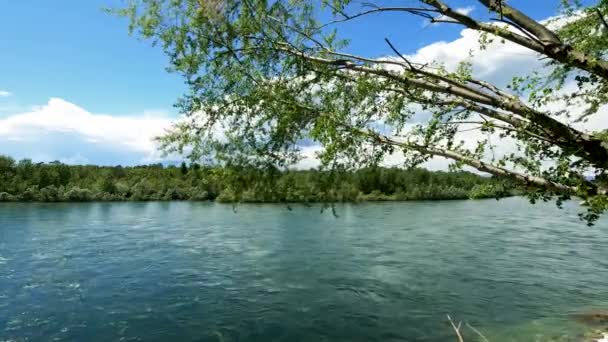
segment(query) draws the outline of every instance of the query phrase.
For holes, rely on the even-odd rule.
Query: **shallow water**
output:
[[[577,341],[582,332],[589,329],[573,321],[568,315],[583,310],[608,308],[608,225],[606,219],[590,229],[578,221],[574,205],[558,211],[551,203],[531,206],[523,199],[513,198],[504,200],[383,203],[338,206],[338,217],[313,207],[295,206],[291,212],[281,205],[240,205],[234,213],[232,205],[181,202],[165,203],[23,204],[0,204],[0,340],[65,341],[421,341],[455,340],[445,315],[468,322],[493,341]],[[463,327],[468,340],[475,340],[471,331]]]

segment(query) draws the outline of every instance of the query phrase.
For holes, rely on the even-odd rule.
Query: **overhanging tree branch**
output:
[[[384,148],[373,152],[373,161],[400,147],[412,165],[424,159],[419,156],[442,156],[493,174],[508,176],[546,190],[549,196],[560,193],[581,195],[592,207],[590,221],[608,207],[603,191],[597,191],[602,178],[608,174],[608,133],[572,126],[565,121],[577,97],[583,97],[585,115],[607,104],[608,65],[604,36],[599,34],[596,12],[607,13],[608,4],[604,2],[582,11],[584,15],[568,13],[567,23],[556,32],[500,0],[479,0],[483,6],[496,13],[503,25],[484,22],[445,4],[450,0],[419,0],[420,6],[362,8],[348,0],[332,0],[328,5],[334,18],[328,19],[314,1],[217,0],[223,5],[204,12],[205,3],[189,0],[126,0],[132,5],[125,13],[145,37],[158,40],[170,57],[173,69],[187,77],[190,92],[183,101],[186,113],[209,105],[221,109],[213,113],[214,122],[229,121],[224,129],[236,139],[232,151],[251,152],[246,158],[292,158],[293,143],[309,135],[328,148],[326,154],[334,158],[344,156],[356,164],[361,160],[353,151],[363,139],[340,125],[348,122],[362,128],[375,120],[393,125],[399,137],[384,137]],[[329,25],[389,12],[411,14],[433,21],[456,23],[480,33],[480,49],[487,48],[493,35],[536,52],[554,68],[546,83],[536,75],[513,78],[513,93],[474,76],[475,69],[469,59],[452,71],[433,61],[414,62],[400,52],[395,44],[387,39],[387,44],[397,56],[385,58],[364,56],[345,50],[346,43],[336,30],[324,30],[323,20]],[[494,144],[486,138],[479,138],[474,147],[454,140],[465,121],[478,121],[484,120],[480,127],[516,139],[518,151],[490,164],[480,160]],[[169,141],[183,147],[211,137],[210,127],[193,124],[174,134]],[[578,76],[575,91],[563,87],[574,75]],[[598,180],[588,180],[581,176],[595,172]],[[239,98],[238,108],[224,104]],[[567,107],[554,110],[547,109],[564,103]],[[403,33],[402,27],[396,27],[396,33]],[[195,123],[196,113],[189,116]]]
[[[539,177],[527,175],[511,170],[484,162],[478,159],[467,156],[452,150],[436,147],[427,146],[398,141],[375,133],[376,140],[381,143],[392,145],[407,149],[412,149],[424,154],[439,156],[464,163],[480,171],[489,173],[496,176],[503,177],[512,178],[523,184],[538,186],[544,188],[560,193],[574,194],[578,191],[576,188],[557,183],[552,182],[546,179]]]
[[[491,96],[451,80],[448,84],[432,83],[427,80],[408,77],[403,74],[392,72],[388,70],[368,67],[368,66],[355,64],[347,61],[338,61],[326,58],[314,56],[285,47],[279,47],[278,49],[312,62],[335,66],[337,62],[340,68],[387,78],[406,86],[410,86],[437,93],[449,95],[478,104],[474,107],[480,111],[496,114],[496,112],[483,109],[483,105],[496,108],[500,108],[526,118],[543,129],[548,138],[556,142],[559,146],[573,151],[577,154],[591,161],[596,165],[602,167],[608,164],[608,150],[603,141],[573,128],[547,115],[529,107],[519,100],[514,101],[512,97],[507,98]],[[429,72],[412,70],[414,74],[419,73],[428,76]],[[443,80],[441,76],[437,76],[441,80]]]
[[[511,31],[507,28],[503,28],[495,25],[481,23],[466,15],[459,13],[448,6],[443,2],[439,0],[419,0],[435,8],[445,15],[469,28],[498,36],[539,53],[560,62],[573,65],[583,70],[590,72],[608,80],[608,62],[596,58],[575,50],[562,42],[556,34],[544,26],[512,7],[502,3],[500,9],[498,0],[479,0],[484,6],[488,7],[491,11],[499,12],[536,37],[537,41],[531,39]]]

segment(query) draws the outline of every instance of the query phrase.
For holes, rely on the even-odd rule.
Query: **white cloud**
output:
[[[454,11],[456,12],[463,15],[468,15],[473,11],[475,7],[473,6],[469,6],[465,7],[458,8]]]
[[[2,90],[0,90],[0,97],[7,97],[12,96],[12,93],[8,91]]]
[[[172,120],[167,114],[146,112],[136,116],[116,116],[92,113],[74,104],[59,98],[51,98],[47,104],[27,112],[9,115],[0,120],[0,142],[10,154],[20,157],[30,157],[39,161],[58,160],[74,163],[93,163],[112,164],[112,153],[116,154],[116,163],[133,164],[160,161],[160,155],[152,138],[161,134],[170,126]]]
[[[456,22],[455,20],[445,15],[439,15],[433,19],[440,22],[430,23],[426,19],[422,21],[422,26],[425,27],[431,26],[438,25],[442,22]],[[475,7],[473,6],[468,6],[464,7],[460,7],[453,10],[457,13],[464,15],[468,15],[472,12],[474,11]]]
[[[312,145],[306,146],[301,148],[301,154],[303,158],[295,166],[296,169],[309,169],[316,168],[320,166],[320,162],[316,154],[322,152],[323,148],[319,145]]]
[[[476,8],[473,6],[467,6],[465,7],[460,7],[455,9],[454,11],[457,13],[464,15],[468,15]],[[440,15],[442,16],[436,17],[436,20],[445,20],[452,21],[454,20],[449,17],[444,15]]]
[[[480,45],[478,32],[470,29],[465,29],[461,31],[461,37],[449,42],[441,41],[430,44],[419,49],[414,54],[405,56],[414,62],[421,63],[435,62],[442,63],[449,70],[455,70],[461,62],[468,61],[472,62],[474,75],[478,78],[504,87],[514,75],[525,75],[536,69],[542,68],[543,63],[535,52],[510,42],[501,43],[498,39],[484,50]]]

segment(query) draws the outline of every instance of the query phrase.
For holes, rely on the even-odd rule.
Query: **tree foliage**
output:
[[[196,201],[215,200],[223,202],[320,202],[333,201],[424,200],[482,198],[497,198],[513,194],[515,189],[512,184],[466,172],[453,173],[433,172],[421,169],[405,170],[394,168],[369,168],[351,172],[330,172],[314,170],[283,172],[276,169],[230,169],[215,167],[202,167],[197,164],[165,167],[159,164],[131,167],[103,167],[90,165],[70,166],[56,162],[45,164],[23,160],[17,163],[11,158],[0,156],[0,202],[15,201],[68,202],[93,201],[150,201],[191,200]]]
[[[583,198],[589,209],[580,215],[591,223],[607,208],[606,188],[596,181],[605,177],[608,160],[608,132],[582,128],[576,123],[597,114],[607,101],[608,65],[606,60],[608,0],[601,0],[594,7],[582,8],[569,1],[563,0],[560,15],[548,22],[539,23],[502,0],[478,0],[494,16],[491,22],[455,10],[442,0],[412,0],[413,6],[376,1],[362,3],[349,0],[129,0],[127,7],[115,11],[130,19],[130,29],[160,45],[170,58],[170,69],[183,75],[190,89],[178,103],[185,117],[160,139],[166,152],[186,153],[194,161],[206,158],[229,165],[288,167],[300,158],[302,141],[312,141],[324,147],[318,158],[327,169],[358,168],[377,165],[388,155],[402,153],[407,167],[414,167],[434,156],[452,159],[454,169],[466,165],[497,176],[510,178],[539,190],[530,193],[531,200],[555,198],[559,204],[575,195]],[[421,17],[433,23],[464,27],[478,32],[481,48],[507,43],[527,48],[546,61],[546,69],[529,75],[515,75],[509,88],[488,83],[474,74],[470,60],[462,61],[457,69],[450,70],[436,60],[421,64],[412,62],[387,38],[386,43],[395,57],[381,58],[350,54],[340,30],[347,22],[363,24],[368,16],[389,13]],[[473,147],[460,140],[460,132],[476,129],[484,134]],[[516,141],[517,151],[504,155],[491,153],[496,146],[506,140]],[[414,120],[419,113],[425,113],[426,120]],[[395,34],[402,34],[403,27],[394,27]]]

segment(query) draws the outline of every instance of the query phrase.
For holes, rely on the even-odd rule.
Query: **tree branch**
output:
[[[361,12],[351,15],[341,12],[340,14],[345,17],[343,19],[335,20],[329,22],[318,27],[318,29],[322,29],[335,24],[353,20],[367,15],[384,12],[405,12],[423,17],[427,19],[432,19],[432,16],[426,12],[437,12],[437,10],[432,8],[408,7],[378,7],[371,10]]]
[[[487,109],[483,105],[509,111],[529,120],[536,125],[543,128],[543,132],[560,147],[567,149],[579,156],[591,161],[595,166],[604,167],[608,164],[608,150],[603,141],[573,128],[555,119],[524,104],[521,100],[510,97],[491,96],[476,89],[459,83],[446,77],[418,69],[410,70],[414,73],[441,80],[448,84],[435,83],[427,80],[409,77],[400,73],[395,73],[388,70],[373,68],[362,65],[358,65],[348,61],[342,61],[309,55],[284,45],[276,48],[314,63],[337,66],[343,69],[379,76],[399,83],[405,86],[409,86],[429,91],[435,93],[450,95],[476,104],[476,111],[489,112],[491,116],[499,113]]]
[[[473,331],[485,342],[489,342],[489,340],[477,329],[468,323],[465,323],[467,327],[468,327]]]
[[[606,29],[608,30],[608,23],[601,12],[600,11],[600,10],[596,8],[596,12],[600,20],[605,28]]]
[[[480,171],[489,173],[496,176],[503,177],[512,178],[526,185],[533,185],[553,191],[557,193],[574,194],[577,192],[577,188],[553,182],[543,178],[524,174],[511,170],[484,162],[480,160],[467,156],[452,150],[398,141],[374,132],[367,132],[367,134],[375,138],[377,142],[400,147],[406,149],[412,149],[424,154],[435,155],[462,162]]]
[[[449,315],[447,315],[447,317],[454,331],[457,336],[459,342],[464,342],[463,338],[460,332],[461,322],[459,322],[458,326],[456,326]]]
[[[518,10],[504,3],[500,0],[478,0],[489,9],[511,20],[519,27],[529,32],[533,35],[545,46],[560,46],[562,43],[557,34],[547,28]]]
[[[572,49],[569,45],[563,44],[557,35],[546,27],[535,21],[519,11],[505,4],[501,4],[503,15],[510,19],[522,28],[534,35],[539,40],[533,40],[527,37],[498,26],[489,24],[481,23],[466,15],[456,12],[440,0],[418,0],[434,7],[443,14],[455,20],[465,26],[474,30],[481,31],[498,36],[539,53],[562,63],[573,65],[581,69],[597,75],[608,80],[608,62],[580,52]],[[485,6],[494,11],[499,11],[497,0],[478,0]]]

